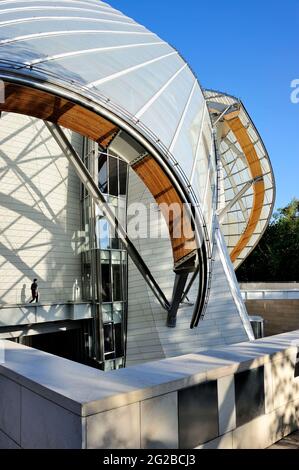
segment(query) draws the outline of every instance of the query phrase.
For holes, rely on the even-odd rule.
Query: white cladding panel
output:
[[[41,302],[49,302],[73,300],[78,293],[75,289],[76,281],[80,284],[81,272],[81,261],[79,252],[80,234],[80,184],[76,175],[42,121],[19,115],[11,113],[3,114],[0,120],[0,262],[1,269],[0,281],[0,304],[26,303],[30,298],[30,286],[34,277],[38,279]],[[69,132],[70,139],[78,152],[81,148],[82,137]]]

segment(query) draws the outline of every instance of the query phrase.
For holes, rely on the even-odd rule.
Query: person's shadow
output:
[[[21,292],[21,303],[24,303],[22,304],[26,303],[26,284],[23,284],[23,286]]]

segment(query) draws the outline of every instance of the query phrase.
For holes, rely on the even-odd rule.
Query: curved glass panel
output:
[[[220,210],[224,210],[224,214],[221,220],[222,231],[236,269],[255,247],[263,234],[272,214],[275,192],[275,183],[270,161],[264,145],[254,125],[242,103],[234,97],[215,91],[206,90],[205,95],[210,111],[219,122],[217,124],[220,136],[218,140],[219,156],[222,168],[222,180],[224,191],[224,203]],[[225,205],[229,209],[225,212]]]

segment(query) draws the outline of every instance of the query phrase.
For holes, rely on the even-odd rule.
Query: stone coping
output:
[[[239,284],[241,291],[275,291],[288,291],[299,290],[299,283],[297,282],[287,282],[283,283],[279,282],[260,283],[256,282],[258,283],[241,283]]]
[[[261,293],[265,292],[270,293],[278,293],[276,292],[283,293],[289,293],[287,292],[295,293],[299,293],[299,288],[293,289],[287,288],[289,289],[261,289],[257,288],[255,289],[247,289],[249,290],[243,289],[242,288],[241,293]]]
[[[35,303],[5,304],[0,304],[0,311],[1,309],[12,308],[37,307],[61,305],[82,305],[86,304],[87,305],[91,303],[92,302],[84,301],[58,301],[54,302],[41,302]]]
[[[2,341],[5,354],[5,362],[0,364],[0,374],[14,381],[36,393],[80,416],[88,416],[168,393],[209,380],[215,380],[222,377],[260,366],[270,361],[282,359],[293,353],[299,342],[299,330],[283,334],[251,342],[247,342],[216,348],[202,352],[147,363],[115,371],[104,372],[43,352],[5,340]]]

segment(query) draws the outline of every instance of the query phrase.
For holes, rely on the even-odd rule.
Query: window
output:
[[[118,159],[110,157],[109,160],[109,194],[113,196],[118,196]]]
[[[107,221],[104,217],[101,217],[97,219],[96,226],[96,230],[97,248],[99,249],[106,250],[110,248],[110,230],[109,225]]]
[[[104,329],[104,349],[105,359],[113,359],[115,356],[114,335],[114,326],[112,322],[110,323],[106,323],[103,325]]]
[[[119,323],[121,324],[123,320],[123,304],[121,303],[114,303],[113,306],[113,321],[115,324]]]
[[[123,343],[123,339],[122,324],[120,323],[116,324],[114,324],[115,336],[115,357],[122,357],[124,354]]]
[[[101,269],[102,291],[102,298],[103,302],[107,302],[124,301],[126,296],[124,289],[125,284],[124,280],[126,276],[126,253],[119,251],[101,251]]]
[[[126,195],[127,189],[127,163],[121,160],[119,160],[119,195]]]
[[[103,322],[105,323],[109,323],[113,321],[112,306],[112,304],[103,304],[102,307],[102,314]]]
[[[109,259],[110,258],[107,259],[102,259],[101,262],[101,274],[102,294],[102,301],[105,302],[112,302],[111,287],[110,264]]]
[[[95,206],[85,190],[82,194],[82,206],[83,210],[82,225],[85,229],[86,251],[86,257],[83,256],[83,271],[82,275],[84,298],[88,300],[97,300],[101,302],[104,342],[104,350],[105,360],[107,364],[122,360],[124,352],[124,329],[123,322],[125,317],[127,293],[125,290],[127,286],[127,254],[120,239],[116,235],[113,227],[108,223],[103,211]],[[119,222],[124,228],[126,227],[127,187],[128,164],[115,155],[109,155],[104,151],[100,151],[98,155],[97,170],[98,187],[110,208],[114,213]],[[100,293],[100,299],[97,298]]]
[[[110,322],[108,323],[104,323],[104,350],[105,360],[113,359],[115,358],[122,357],[124,353],[123,346],[123,335],[122,326],[120,323],[116,324]]]
[[[88,252],[84,253],[83,252],[82,259],[83,257],[82,275],[83,299],[88,300],[92,299],[92,291],[91,276],[91,272],[90,253]]]
[[[99,188],[102,193],[107,194],[108,192],[108,177],[107,160],[107,156],[103,154],[99,154],[98,165],[98,184]]]
[[[127,163],[119,158],[112,156],[108,156],[100,151],[98,159],[98,186],[102,193],[107,194],[118,197],[119,196],[125,196],[127,191]]]
[[[120,264],[113,264],[112,266],[113,280],[113,300],[116,301],[122,300],[123,297],[122,292],[122,283],[121,268]]]

